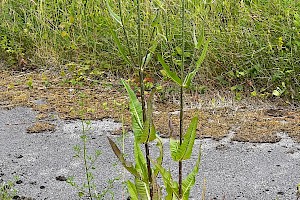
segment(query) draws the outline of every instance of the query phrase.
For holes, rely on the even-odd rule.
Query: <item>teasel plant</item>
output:
[[[143,49],[142,45],[141,22],[141,6],[147,4],[146,0],[142,1],[138,0],[133,1],[133,6],[135,6],[137,27],[137,52],[134,54],[131,49],[130,42],[123,17],[122,2],[118,0],[118,15],[112,8],[109,1],[107,0],[106,4],[109,13],[117,25],[121,26],[125,42],[125,47],[122,43],[115,30],[111,29],[112,33],[112,37],[118,49],[120,56],[124,59],[127,64],[139,69],[140,102],[128,83],[123,80],[121,81],[127,91],[129,98],[129,106],[131,115],[132,129],[134,136],[134,154],[135,164],[126,160],[124,155],[112,139],[108,137],[109,142],[115,154],[124,167],[134,176],[134,182],[127,180],[127,186],[131,199],[142,200],[154,200],[163,199],[162,194],[162,188],[157,182],[157,177],[160,172],[166,191],[166,195],[164,199],[168,200],[183,199],[188,199],[191,187],[195,184],[195,178],[198,173],[200,164],[201,152],[199,152],[195,167],[193,169],[183,181],[182,175],[182,161],[190,158],[192,153],[195,139],[198,121],[197,115],[192,119],[185,134],[183,132],[183,97],[184,89],[189,88],[205,57],[208,46],[208,42],[204,42],[203,35],[200,42],[197,41],[196,34],[193,34],[195,48],[198,49],[203,46],[202,52],[199,58],[196,62],[196,67],[185,76],[184,62],[185,34],[185,0],[180,1],[182,5],[181,12],[181,29],[182,49],[180,78],[168,65],[161,54],[156,55],[163,68],[161,71],[164,76],[169,78],[180,87],[180,118],[179,141],[172,137],[170,139],[170,144],[171,156],[173,160],[179,163],[179,177],[178,182],[173,180],[171,172],[162,166],[163,158],[163,146],[160,137],[156,134],[156,130],[153,121],[153,97],[156,91],[153,88],[146,102],[145,98],[144,73],[147,66],[152,58],[158,44],[156,38],[159,25],[158,21],[160,17],[159,9],[163,9],[164,3],[158,0],[155,0],[156,14],[153,18],[149,17],[151,24],[149,37],[149,47]],[[150,142],[157,142],[157,146],[159,150],[159,155],[155,160],[150,157],[150,151],[149,146]],[[143,154],[140,145],[144,144],[145,150],[145,155]],[[133,58],[137,54],[137,61]],[[144,57],[142,52],[145,52]]]
[[[118,0],[118,14],[113,11],[108,1],[106,3],[110,15],[117,23],[121,27],[125,42],[125,46],[124,47],[115,30],[111,29],[113,39],[118,48],[119,53],[126,63],[130,65],[134,68],[138,68],[140,91],[141,102],[140,102],[131,88],[126,81],[122,80],[122,83],[127,91],[130,99],[129,105],[131,114],[132,126],[135,140],[134,141],[134,153],[136,164],[134,167],[132,163],[125,161],[124,155],[123,155],[115,143],[109,138],[108,139],[112,149],[126,169],[136,177],[134,183],[128,180],[127,183],[128,190],[132,199],[159,199],[160,191],[156,186],[157,185],[155,179],[158,174],[158,170],[153,170],[151,167],[149,143],[155,140],[157,140],[158,145],[161,150],[160,156],[155,160],[160,164],[162,161],[162,143],[157,137],[155,128],[152,119],[152,100],[154,93],[154,89],[151,93],[146,105],[145,95],[144,74],[145,69],[152,57],[158,43],[154,40],[156,29],[155,23],[158,17],[158,11],[152,21],[152,30],[150,34],[150,41],[155,41],[150,43],[150,47],[145,52],[145,56],[142,55],[143,50],[142,45],[141,22],[141,4],[140,0],[134,1],[134,6],[136,7],[137,35],[137,62],[134,57],[134,53],[132,52],[128,35],[127,30],[124,23],[122,5],[121,0]],[[145,155],[144,157],[139,145],[144,144],[145,151]]]

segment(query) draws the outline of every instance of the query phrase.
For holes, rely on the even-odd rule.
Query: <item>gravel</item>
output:
[[[75,157],[74,145],[83,146],[80,137],[82,133],[82,121],[63,121],[54,116],[50,123],[56,124],[56,130],[51,132],[27,134],[25,129],[37,121],[35,117],[37,113],[28,108],[19,107],[9,110],[0,110],[0,182],[7,182],[17,176],[19,178],[15,185],[18,192],[15,199],[58,200],[74,200],[79,199],[77,189],[66,182],[68,177],[74,177],[74,181],[81,186],[84,182],[85,178],[83,160]],[[296,199],[296,188],[300,180],[300,144],[295,142],[284,133],[277,133],[281,138],[280,142],[272,144],[266,143],[255,144],[253,143],[231,142],[234,132],[230,132],[227,137],[219,141],[215,141],[210,139],[198,140],[195,143],[194,153],[191,160],[184,162],[184,172],[191,170],[197,157],[198,147],[201,143],[202,151],[201,168],[196,180],[196,185],[192,190],[190,199],[201,199],[201,195],[205,187],[205,199],[261,199],[265,200],[272,199],[284,200],[289,199]],[[91,128],[89,132],[88,153],[92,155],[97,148],[103,153],[95,163],[94,180],[98,192],[104,192],[106,187],[114,180],[111,188],[107,190],[107,195],[102,199],[126,199],[128,195],[125,191],[123,181],[131,176],[125,172],[118,162],[109,145],[106,137],[109,136],[122,145],[121,137],[113,135],[114,130],[121,128],[121,124],[108,119],[100,121],[91,121]],[[168,148],[168,139],[163,139],[165,152],[164,163],[173,173],[177,174],[176,164],[171,161]],[[131,134],[125,137],[125,148],[128,158],[132,160],[132,146],[133,138]],[[151,144],[151,148],[154,152],[152,156],[155,156],[155,144]]]

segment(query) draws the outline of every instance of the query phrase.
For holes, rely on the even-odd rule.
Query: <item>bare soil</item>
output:
[[[19,106],[28,106],[39,112],[36,117],[40,123],[33,127],[28,127],[28,132],[39,132],[53,130],[52,124],[43,123],[44,120],[53,118],[53,113],[58,114],[61,119],[77,119],[82,117],[82,113],[85,113],[84,118],[93,120],[111,118],[121,123],[122,115],[126,126],[130,123],[130,115],[128,107],[128,99],[124,90],[119,81],[114,78],[105,77],[96,84],[92,84],[85,81],[81,82],[82,86],[66,83],[66,78],[48,71],[43,73],[35,72],[26,73],[22,72],[0,71],[0,108],[6,108],[8,109]],[[197,131],[198,138],[210,138],[219,140],[227,136],[229,131],[234,131],[235,134],[232,140],[245,142],[264,143],[274,143],[280,140],[276,133],[285,132],[298,143],[300,142],[300,115],[299,108],[284,101],[279,99],[272,101],[249,97],[239,101],[235,101],[231,95],[224,95],[214,92],[209,94],[201,95],[194,92],[185,95],[186,109],[184,116],[186,128],[189,120],[194,116],[198,114],[200,120]],[[166,94],[163,99],[159,94],[155,98],[154,108],[155,108],[154,116],[157,129],[162,137],[170,137],[170,127],[175,130],[173,134],[177,135],[176,131],[179,123],[179,107],[176,95]],[[119,129],[115,134],[122,133]]]

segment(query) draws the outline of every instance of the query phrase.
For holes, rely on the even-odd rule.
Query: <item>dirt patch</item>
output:
[[[90,119],[97,119],[112,118],[120,122],[123,116],[127,130],[130,123],[130,115],[128,105],[128,98],[123,88],[118,81],[105,79],[97,84],[93,84],[71,85],[65,82],[64,78],[49,72],[39,73],[35,72],[27,73],[16,73],[5,71],[0,71],[0,108],[11,108],[17,106],[28,106],[39,112],[37,119],[47,119],[56,114],[63,119],[77,119],[81,118]],[[184,114],[184,128],[186,129],[192,117],[198,114],[199,118],[199,122],[197,133],[198,138],[204,138],[208,137],[219,140],[227,136],[230,129],[235,133],[232,139],[237,141],[252,142],[277,142],[281,139],[276,134],[280,132],[285,132],[296,141],[300,143],[300,117],[299,110],[288,106],[283,106],[273,102],[262,103],[256,99],[253,104],[247,103],[235,102],[231,100],[225,100],[220,96],[222,103],[216,104],[216,98],[211,98],[206,96],[192,95],[186,95],[185,101],[190,103],[185,106],[188,108]],[[173,127],[173,134],[178,135],[179,125],[179,106],[173,101],[164,104],[157,96],[155,104],[154,120],[158,131],[162,137],[167,137],[171,135],[170,126]],[[203,105],[198,109],[192,108],[191,105],[199,105]],[[264,106],[257,106],[258,103]],[[233,102],[228,105],[228,101]]]
[[[299,111],[293,111],[285,109],[261,109],[261,110],[237,112],[237,119],[238,123],[236,125],[240,124],[236,134],[233,139],[237,141],[256,142],[268,142],[272,143],[277,142],[281,139],[277,135],[277,133],[282,132],[289,132],[289,135],[298,141],[300,137],[299,130],[297,130],[300,120],[299,115]]]
[[[39,133],[49,131],[54,131],[55,129],[55,125],[51,124],[47,122],[37,122],[31,126],[27,128],[26,132],[29,133]]]

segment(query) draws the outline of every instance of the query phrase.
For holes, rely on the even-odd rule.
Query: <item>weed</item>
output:
[[[110,194],[113,200],[114,194],[112,190],[114,183],[119,178],[115,178],[108,180],[108,184],[104,190],[100,194],[97,190],[97,186],[94,182],[94,176],[93,172],[96,168],[95,163],[101,155],[103,153],[99,150],[97,148],[93,154],[89,154],[88,149],[89,133],[91,130],[91,121],[85,119],[85,113],[88,112],[84,110],[84,100],[86,97],[84,93],[80,93],[79,95],[81,99],[79,103],[81,107],[80,111],[81,121],[82,133],[80,137],[82,142],[82,148],[78,145],[74,146],[75,156],[73,156],[83,160],[83,162],[85,173],[85,178],[86,182],[81,185],[79,185],[74,181],[74,177],[70,177],[67,179],[67,183],[74,187],[78,190],[78,196],[81,198],[85,196],[92,200],[93,199],[101,200],[102,199],[107,199],[107,195]]]
[[[31,77],[29,77],[28,82],[27,80],[26,84],[30,90],[31,89],[33,88],[33,78]]]
[[[3,182],[0,183],[0,199],[3,200],[9,200],[13,199],[13,197],[17,194],[17,190],[15,189],[14,188],[15,182],[19,179],[16,177],[14,181],[8,181],[7,183]]]

